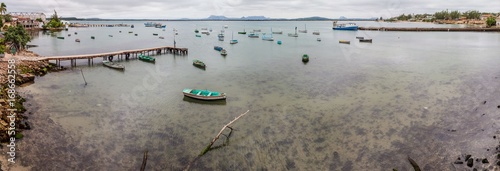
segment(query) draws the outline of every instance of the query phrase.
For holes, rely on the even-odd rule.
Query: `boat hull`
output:
[[[225,100],[226,98],[226,94],[224,93],[218,93],[220,94],[216,96],[208,95],[199,95],[190,93],[194,90],[190,89],[184,89],[183,91],[183,95],[187,97],[188,97],[201,100]],[[211,92],[209,91],[208,91],[206,92]]]
[[[358,26],[348,26],[346,27],[333,27],[333,30],[343,30],[354,31],[358,30]]]
[[[113,69],[122,70],[126,69],[125,68],[123,65],[112,62],[106,61],[105,62],[104,60],[103,65]]]

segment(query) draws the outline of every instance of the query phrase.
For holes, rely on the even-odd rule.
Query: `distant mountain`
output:
[[[270,19],[265,17],[266,16],[246,16],[248,17],[243,17],[240,19],[249,20],[265,20]]]
[[[333,20],[331,19],[323,17],[315,16],[313,17],[299,18],[293,20],[306,20],[310,21],[311,20],[315,21],[318,20],[316,21],[329,20]]]
[[[211,15],[206,19],[209,20],[227,20],[228,18],[224,16],[221,16]]]

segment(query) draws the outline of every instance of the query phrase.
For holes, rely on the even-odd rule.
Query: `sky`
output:
[[[349,18],[366,18],[379,17],[388,18],[397,16],[401,14],[408,14],[431,13],[444,10],[458,10],[462,12],[469,10],[478,10],[482,12],[500,12],[500,1],[496,0],[2,0],[7,6],[7,12],[44,12],[48,18],[55,12],[52,11],[56,10],[59,16],[66,17],[89,18],[124,19],[171,19],[190,18],[194,19],[205,18],[211,15],[222,15],[227,17],[238,18],[245,16],[263,16],[273,18],[297,18],[317,16],[329,18],[338,18],[342,16]]]

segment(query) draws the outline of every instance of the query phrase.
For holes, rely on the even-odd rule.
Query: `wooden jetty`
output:
[[[379,31],[404,31],[425,32],[500,32],[500,27],[486,28],[473,27],[461,28],[412,28],[406,27],[408,28],[400,27],[359,27],[358,30]]]
[[[69,24],[69,27],[130,27],[130,25],[126,24],[86,24],[76,23],[73,23]]]
[[[170,53],[173,54],[188,55],[188,48],[179,48],[167,46],[161,46],[163,47],[146,48],[144,49],[128,50],[113,52],[93,54],[76,55],[62,56],[41,57],[37,60],[50,61],[56,61],[57,66],[60,66],[60,61],[71,60],[71,66],[76,66],[76,59],[87,59],[89,65],[93,65],[93,58],[103,58],[103,60],[115,59],[122,60],[125,58],[127,60],[131,58],[138,58],[138,55],[142,53],[149,56],[154,55],[166,54]]]

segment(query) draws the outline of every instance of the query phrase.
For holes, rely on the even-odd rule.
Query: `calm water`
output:
[[[228,146],[209,152],[190,167],[194,170],[389,170],[393,169],[410,170],[411,166],[407,160],[407,155],[419,163],[420,167],[432,170],[451,170],[464,167],[451,165],[460,154],[467,153],[494,161],[492,149],[497,144],[491,135],[499,129],[497,112],[499,85],[498,73],[500,37],[499,33],[456,33],[333,31],[330,22],[164,22],[168,29],[145,28],[141,22],[122,22],[135,25],[135,28],[75,28],[55,34],[67,37],[63,40],[42,33],[31,42],[40,47],[30,49],[44,56],[94,53],[168,45],[173,45],[173,28],[178,29],[177,46],[189,48],[189,55],[183,56],[169,54],[157,56],[156,64],[145,63],[137,60],[123,61],[126,69],[123,73],[103,67],[99,64],[89,67],[83,59],[76,68],[36,78],[35,84],[20,89],[28,99],[29,119],[34,129],[26,132],[20,146],[18,162],[34,170],[139,170],[144,150],[149,150],[147,170],[180,170],[196,157],[225,124],[247,110],[251,111],[234,124],[235,131]],[[205,103],[182,97],[182,88],[197,88],[221,91],[229,94],[226,102]],[[283,41],[282,45],[237,34],[237,31],[259,29],[269,34],[272,27],[273,31],[283,30],[283,35],[273,35],[275,39]],[[194,29],[213,28],[210,36],[195,37]],[[192,59],[201,59],[208,65],[205,71],[192,66]],[[285,36],[295,30],[307,28],[309,32],[296,38]],[[228,25],[225,42],[217,41],[217,35],[224,25]],[[228,49],[228,57],[222,57],[213,48],[214,44]],[[356,35],[374,39],[372,44],[365,44],[357,42]],[[438,27],[432,24],[398,23],[402,26]],[[394,25],[394,23],[359,22],[363,26]],[[301,56],[306,53],[312,58],[308,64],[301,63]],[[229,44],[232,32],[239,43],[234,45]],[[88,85],[84,87],[80,69],[84,72]],[[339,44],[338,40],[351,40],[351,45]],[[321,36],[312,35],[313,30],[320,30]],[[157,33],[166,39],[160,39],[152,33]],[[74,42],[75,37],[81,39],[81,43]],[[139,35],[128,34],[131,30]]]

